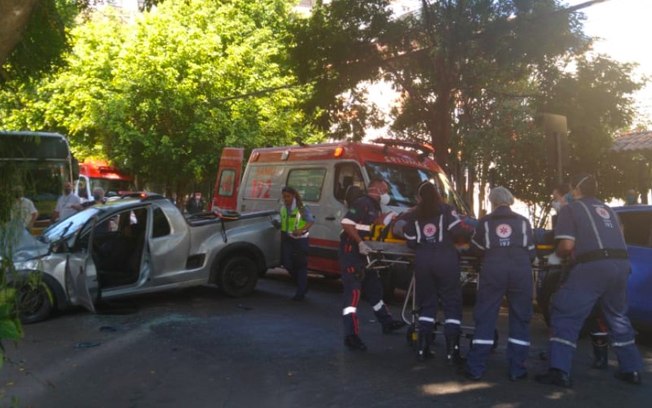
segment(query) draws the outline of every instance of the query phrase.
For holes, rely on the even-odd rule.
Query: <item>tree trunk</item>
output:
[[[467,171],[468,175],[467,194],[465,198],[471,212],[473,213],[475,207],[474,202],[475,198],[474,194],[475,190],[474,189],[476,182],[476,172],[474,166],[469,166]]]
[[[20,42],[23,33],[29,21],[31,15],[35,7],[39,2],[39,0],[2,0],[0,3],[0,68],[7,60],[16,46]]]

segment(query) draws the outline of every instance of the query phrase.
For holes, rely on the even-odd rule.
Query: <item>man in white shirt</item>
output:
[[[32,201],[25,197],[23,197],[23,192],[21,187],[15,187],[14,192],[16,200],[14,205],[12,209],[12,218],[16,218],[20,220],[25,228],[29,230],[33,227],[36,220],[38,216],[38,212]]]
[[[76,210],[77,205],[81,204],[81,200],[76,194],[72,192],[72,185],[69,181],[64,184],[64,194],[59,197],[54,211],[52,215],[52,222],[64,219],[78,212],[77,208]]]

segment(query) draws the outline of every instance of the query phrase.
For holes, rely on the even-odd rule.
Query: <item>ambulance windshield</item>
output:
[[[422,181],[427,180],[434,182],[443,198],[444,201],[456,208],[459,213],[466,214],[470,214],[466,205],[456,193],[447,177],[443,174],[426,169],[387,163],[379,163],[367,162],[365,166],[370,179],[381,178],[388,182],[391,199],[389,205],[400,207],[411,207],[416,205],[416,190],[418,186]]]

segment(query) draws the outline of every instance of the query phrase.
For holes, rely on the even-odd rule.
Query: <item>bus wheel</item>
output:
[[[240,297],[248,295],[254,291],[258,278],[258,271],[256,263],[251,259],[247,257],[238,255],[230,258],[225,263],[220,274],[220,287],[223,293],[231,297]]]
[[[54,309],[54,295],[48,284],[42,281],[38,282],[33,282],[23,281],[16,289],[16,296],[19,318],[23,324],[35,323],[49,318]]]

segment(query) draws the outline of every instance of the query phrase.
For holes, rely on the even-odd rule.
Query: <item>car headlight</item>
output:
[[[24,270],[41,270],[42,263],[40,259],[33,259],[29,260],[20,262],[14,262],[14,266],[17,271]]]

